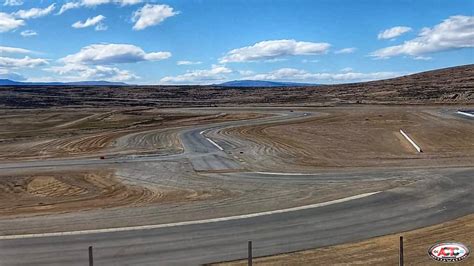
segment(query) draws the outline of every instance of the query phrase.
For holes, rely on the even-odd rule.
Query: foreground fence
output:
[[[403,236],[400,236],[399,249],[399,266],[403,266],[404,264],[404,253],[403,248],[404,250],[403,243]],[[248,241],[248,253],[247,262],[248,266],[252,266],[253,264],[253,252],[252,241]],[[89,258],[89,266],[93,266],[94,264],[93,247],[91,246],[90,245],[88,250]]]

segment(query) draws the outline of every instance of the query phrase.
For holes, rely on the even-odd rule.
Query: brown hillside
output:
[[[180,107],[203,106],[224,106],[249,104],[270,105],[298,104],[303,105],[319,105],[353,103],[396,104],[425,104],[450,103],[465,104],[474,103],[474,65],[467,65],[431,71],[385,80],[349,84],[325,85],[310,87],[258,88],[235,88],[208,86],[131,86],[121,87],[53,86],[0,87],[0,106],[8,108],[31,108],[61,106],[82,106],[97,107],[130,106]]]

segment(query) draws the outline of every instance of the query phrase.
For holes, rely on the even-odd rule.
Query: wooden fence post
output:
[[[404,252],[403,248],[404,250],[403,243],[404,245],[403,240],[403,236],[400,236],[399,249],[399,266],[403,266],[404,264]]]
[[[93,264],[93,247],[91,246],[89,246],[89,266],[93,266],[94,262]]]
[[[253,262],[252,246],[252,241],[248,241],[248,266],[252,266]]]

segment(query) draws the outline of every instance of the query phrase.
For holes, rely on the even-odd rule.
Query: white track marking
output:
[[[289,173],[273,172],[253,172],[253,173],[265,175],[288,175],[292,176],[309,175],[315,175],[311,173]]]
[[[474,114],[469,113],[461,111],[457,111],[458,114],[464,115],[469,117],[474,118]]]
[[[208,138],[206,138],[209,142],[215,146],[220,150],[223,151],[224,149],[215,142],[212,140]]]
[[[175,223],[152,225],[136,226],[115,228],[88,230],[63,232],[36,234],[12,235],[0,236],[0,240],[24,239],[27,238],[50,237],[68,236],[89,234],[106,233],[129,231],[145,230],[165,228],[180,226],[193,225],[228,221],[251,218],[269,215],[285,213],[321,207],[367,197],[382,192],[380,191],[376,191],[357,195],[339,199],[325,202],[302,206],[278,210],[249,214],[201,220],[180,222]]]
[[[420,153],[422,152],[422,150],[408,135],[401,129],[400,128],[400,133],[413,145],[416,150]]]
[[[201,135],[202,135],[208,130],[204,130],[199,133]]]

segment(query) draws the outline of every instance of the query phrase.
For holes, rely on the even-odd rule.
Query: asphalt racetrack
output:
[[[185,223],[170,223],[160,226],[106,228],[102,231],[67,232],[25,235],[0,235],[0,265],[86,265],[88,261],[87,247],[94,246],[95,265],[193,265],[245,258],[247,254],[247,241],[252,240],[254,244],[254,256],[261,256],[350,242],[445,222],[474,212],[474,187],[473,183],[474,167],[448,167],[441,169],[402,169],[403,173],[425,171],[426,178],[405,186],[310,206],[273,212],[266,212],[215,219],[190,220]],[[379,179],[395,174],[400,170],[373,170],[339,173],[264,173],[239,171],[243,167],[224,150],[227,145],[207,136],[209,132],[228,127],[303,119],[309,113],[295,112],[282,112],[279,116],[254,120],[222,123],[183,130],[179,135],[185,151],[181,154],[153,156],[133,156],[101,159],[60,159],[40,161],[5,163],[0,166],[1,170],[12,170],[20,168],[39,168],[73,166],[96,164],[120,164],[188,158],[195,170],[223,176],[228,179],[247,179],[290,180],[294,182],[303,182],[316,179],[337,180]]]

